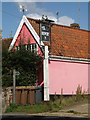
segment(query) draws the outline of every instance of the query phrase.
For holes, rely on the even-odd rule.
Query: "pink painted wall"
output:
[[[71,94],[72,94],[72,90],[73,91],[75,95],[77,88],[78,84],[80,84],[81,85],[83,90],[85,89],[87,92],[88,88],[88,64],[74,63],[68,62],[54,61],[50,61],[49,68],[49,78],[50,94],[55,94],[55,92],[58,94],[62,93],[61,92],[61,88],[63,88],[63,91],[64,95]]]
[[[14,48],[15,50],[15,47],[19,45],[20,41],[20,37],[22,39],[21,43],[24,44],[28,44],[29,40],[31,44],[34,43],[36,43],[36,41],[29,30],[28,29],[26,25],[24,24],[22,27],[22,28],[19,34],[15,43]],[[38,55],[39,53],[42,57],[42,53],[40,48],[38,44]]]

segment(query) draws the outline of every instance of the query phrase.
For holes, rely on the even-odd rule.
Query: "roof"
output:
[[[53,24],[51,28],[51,38],[50,42],[44,42],[44,44],[49,46],[49,48],[51,55],[62,56],[68,57],[83,58],[90,58],[90,53],[88,53],[90,50],[88,50],[88,35],[90,32],[88,30],[78,29],[80,28],[75,28],[68,26],[56,24]],[[39,36],[40,38],[40,20],[33,19],[29,18],[27,18],[28,20],[31,24]]]
[[[90,31],[77,28],[75,28],[68,26],[56,24],[51,25],[50,23],[51,29],[51,38],[49,42],[43,42],[44,44],[49,46],[49,50],[51,55],[58,56],[70,57],[81,58],[90,58],[90,52],[89,47],[90,45],[88,41],[88,38]],[[17,38],[18,34],[20,31],[23,24],[25,23],[30,31],[37,41],[37,43],[39,43],[40,37],[40,22],[44,22],[44,23],[46,22],[30,18],[26,18],[24,15],[23,17],[18,28],[16,33],[13,39],[14,40],[8,39],[7,38],[6,42],[4,41],[7,46],[9,46],[9,50],[12,49],[13,46]]]

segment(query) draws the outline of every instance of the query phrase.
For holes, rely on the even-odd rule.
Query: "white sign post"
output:
[[[45,46],[45,54],[44,65],[43,63],[44,67],[44,101],[49,101],[50,100],[49,95],[49,74],[48,61],[48,46]]]

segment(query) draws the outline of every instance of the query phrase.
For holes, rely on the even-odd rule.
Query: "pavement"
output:
[[[56,116],[69,117],[77,117],[84,118],[88,118],[89,114],[89,110],[90,106],[89,108],[90,104],[86,103],[80,103],[82,104],[71,105],[73,106],[68,106],[58,112],[51,112],[53,113],[49,112],[39,113],[35,114],[21,113],[3,113],[4,116],[11,115],[15,116],[13,115],[18,116],[19,115],[26,116],[30,115],[31,117],[31,115],[35,116],[39,115],[37,116]]]

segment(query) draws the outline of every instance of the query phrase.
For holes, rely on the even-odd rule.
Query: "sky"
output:
[[[43,14],[45,16],[47,15],[48,18],[55,21],[55,23],[59,24],[64,25],[70,26],[71,23],[79,23],[79,5],[80,7],[80,28],[83,29],[88,30],[88,2],[57,2],[28,2],[24,2],[27,0],[23,0],[21,3],[22,0],[18,0],[16,3],[17,0],[13,0],[14,2],[7,2],[4,0],[4,2],[2,2],[2,38],[7,38],[12,37],[14,36],[20,22],[22,18],[23,14],[22,9],[20,13],[20,7],[18,6],[23,5],[27,11],[26,13],[25,11],[25,15],[28,17],[37,19],[41,19]],[[59,12],[58,21],[57,19],[56,12],[58,11]],[[79,1],[81,0],[77,0]]]

